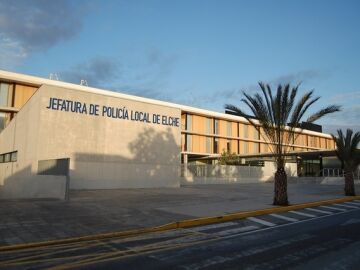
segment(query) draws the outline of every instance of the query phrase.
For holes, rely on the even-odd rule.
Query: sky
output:
[[[58,0],[0,0],[0,69],[33,75],[46,78],[55,73],[59,80],[79,84],[81,80],[86,80],[89,86],[147,97],[223,112],[225,103],[245,107],[241,100],[243,91],[253,94],[259,91],[258,82],[269,83],[273,88],[280,84],[289,83],[295,86],[301,82],[299,95],[313,89],[321,98],[309,112],[313,112],[331,104],[342,105],[342,111],[324,118],[317,122],[323,125],[325,132],[335,132],[339,128],[351,128],[360,132],[360,87],[358,82],[360,66],[360,1],[340,0],[285,0],[248,0],[224,0],[220,1],[186,0],[132,0],[128,1],[114,0]]]

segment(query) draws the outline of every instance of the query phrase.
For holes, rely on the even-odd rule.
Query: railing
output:
[[[194,177],[215,178],[260,178],[264,176],[264,172],[261,166],[241,166],[219,165],[192,165],[182,165],[182,176],[185,177],[190,175]]]
[[[324,168],[323,170],[322,168],[321,175],[324,177],[344,177],[345,173],[346,172],[342,169],[338,168]],[[353,171],[353,176],[355,180],[360,180],[360,169],[357,169],[354,173]]]

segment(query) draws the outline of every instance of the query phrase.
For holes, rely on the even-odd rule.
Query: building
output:
[[[272,159],[268,145],[261,137],[261,126],[257,130],[247,122],[245,118],[176,104],[52,80],[3,71],[0,71],[0,160],[0,185],[6,197],[39,197],[43,196],[58,197],[66,189],[91,189],[157,187],[179,187],[181,178],[180,173],[180,163],[190,163],[205,164],[212,163],[222,151],[229,151],[242,157],[245,165],[248,161]],[[291,146],[293,158],[302,160],[305,173],[320,169],[322,157],[334,149],[334,143],[330,135],[308,130],[299,130],[300,134]]]

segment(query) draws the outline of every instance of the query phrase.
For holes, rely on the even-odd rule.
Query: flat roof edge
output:
[[[217,117],[230,120],[248,122],[244,117],[231,115],[219,112],[211,111],[206,109],[202,109],[180,104],[148,98],[131,95],[108,90],[104,89],[91,87],[64,82],[28,75],[13,72],[2,70],[0,70],[0,78],[11,81],[33,85],[46,85],[59,87],[86,92],[120,98],[146,103],[174,108],[179,109],[183,111],[197,114],[207,116]],[[323,137],[332,138],[330,134],[322,133],[308,130],[304,129],[296,129],[296,131],[302,132],[310,135],[314,135]]]

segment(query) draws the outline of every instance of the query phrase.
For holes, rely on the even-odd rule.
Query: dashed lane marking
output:
[[[266,221],[265,220],[253,217],[248,217],[247,219],[254,222],[270,227],[276,226],[276,224]]]
[[[324,208],[332,210],[343,211],[348,211],[345,209],[336,207],[326,206],[321,206],[319,207]]]
[[[347,208],[358,209],[359,207],[354,206],[350,205],[342,204],[334,204],[335,206],[346,207]]]
[[[311,211],[320,213],[325,214],[333,214],[333,212],[320,210],[318,209],[309,208],[305,208],[306,210],[310,210]]]
[[[293,218],[282,215],[276,214],[270,214],[270,216],[274,216],[273,217],[281,219],[287,221],[294,222],[299,220],[294,218]]]
[[[312,218],[317,216],[315,215],[314,215],[306,213],[299,211],[292,210],[294,211],[290,211],[288,212],[303,216]]]
[[[352,202],[344,202],[344,204],[347,204],[356,206],[360,207],[360,203]]]

